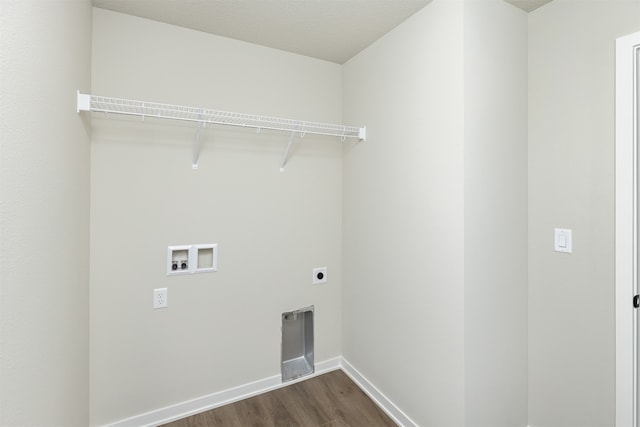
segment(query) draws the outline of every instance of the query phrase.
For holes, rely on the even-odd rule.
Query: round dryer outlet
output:
[[[327,282],[327,268],[325,267],[321,267],[317,268],[313,268],[313,278],[312,283],[315,284],[322,284]]]

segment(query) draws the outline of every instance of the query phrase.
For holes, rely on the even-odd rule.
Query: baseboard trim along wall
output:
[[[267,392],[341,368],[341,357],[337,357],[316,364],[314,373],[297,380],[282,383],[281,375],[277,375],[229,389],[214,393],[135,416],[106,425],[103,427],[153,427],[206,411]]]
[[[416,424],[350,364],[340,356],[315,364],[315,373],[296,380],[282,383],[281,376],[277,375],[229,389],[138,415],[103,426],[106,427],[153,427],[232,403],[312,378],[319,375],[339,369],[343,370],[375,403],[401,427],[418,427]]]
[[[418,425],[407,415],[402,411],[356,369],[345,359],[341,357],[341,368],[378,406],[401,427],[418,427]]]

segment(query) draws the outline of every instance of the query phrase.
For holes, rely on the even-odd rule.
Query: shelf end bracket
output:
[[[77,92],[77,113],[80,113],[80,111],[91,111],[91,95],[85,94],[81,94],[79,90]]]
[[[362,126],[364,127],[359,128],[358,137],[360,141],[366,141],[366,126]]]

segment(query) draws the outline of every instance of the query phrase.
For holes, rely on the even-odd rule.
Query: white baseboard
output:
[[[103,426],[106,427],[153,427],[209,410],[244,399],[312,378],[325,373],[339,369],[343,370],[375,403],[401,427],[418,427],[416,424],[349,363],[342,356],[315,364],[315,373],[293,381],[282,382],[280,375],[274,376],[208,395],[138,415]]]
[[[401,427],[419,427],[416,423],[403,412],[356,369],[349,363],[346,359],[342,358],[342,369],[367,395],[391,418]]]
[[[225,405],[305,380],[341,368],[341,357],[331,359],[315,364],[315,372],[297,380],[282,382],[281,375],[277,375],[229,389],[214,393],[135,416],[106,425],[103,427],[153,427]]]

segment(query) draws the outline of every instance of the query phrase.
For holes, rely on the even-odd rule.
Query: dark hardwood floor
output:
[[[166,427],[302,427],[397,427],[395,423],[372,401],[342,371],[337,370],[257,396],[224,406],[164,425]]]

